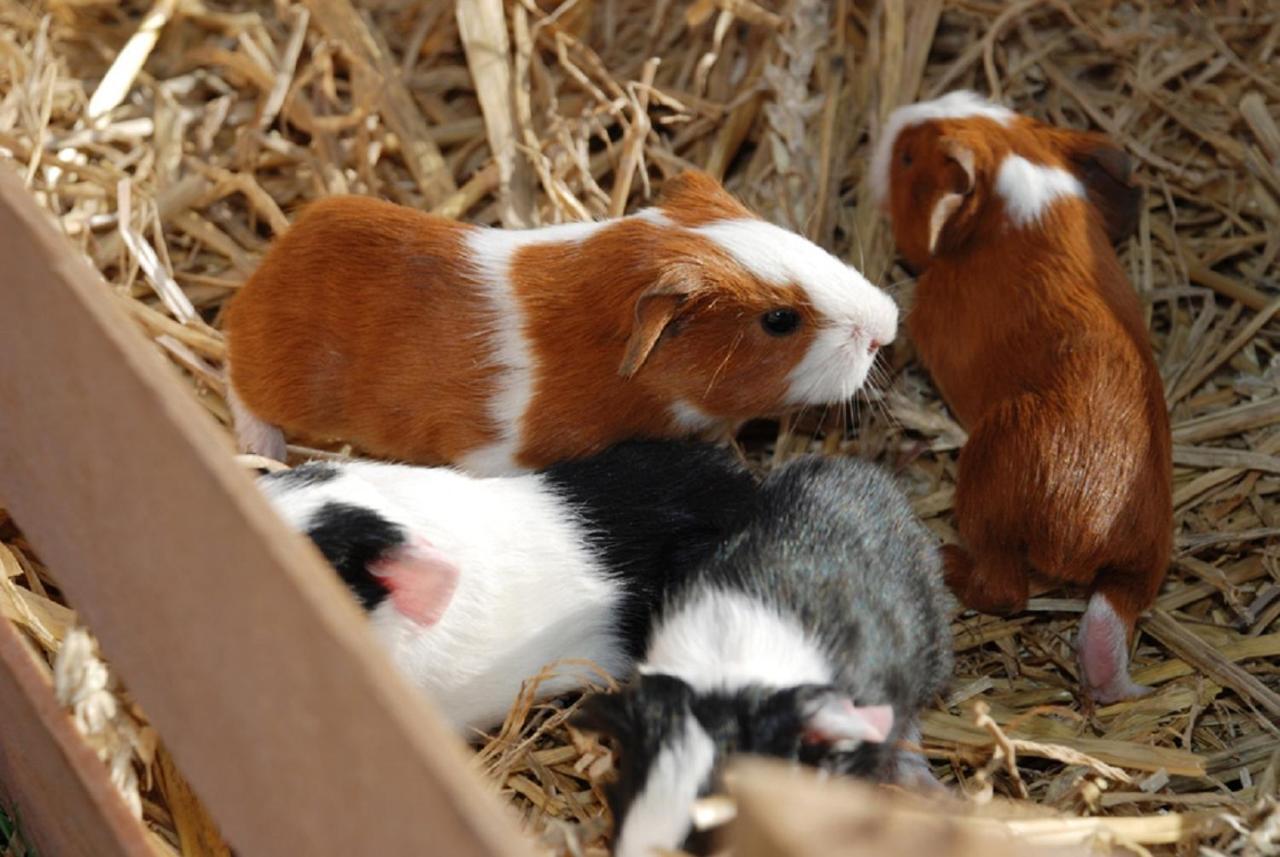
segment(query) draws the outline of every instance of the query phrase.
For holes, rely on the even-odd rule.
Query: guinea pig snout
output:
[[[862,325],[856,325],[851,329],[849,345],[855,352],[865,350],[866,355],[874,357],[884,343],[877,336],[869,333]]]
[[[893,341],[896,335],[896,311],[891,319],[878,319],[865,321],[854,325],[851,332],[851,337],[855,347],[864,349],[869,356],[875,356],[881,348]]]
[[[863,310],[855,320],[853,335],[856,341],[864,343],[868,354],[873,355],[882,347],[892,342],[896,336],[899,312],[897,304],[889,294],[868,284],[871,290]]]

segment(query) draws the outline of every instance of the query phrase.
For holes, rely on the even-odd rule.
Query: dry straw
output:
[[[358,12],[348,0],[240,3],[0,0],[0,153],[78,248],[97,264],[125,312],[171,361],[215,421],[227,424],[219,311],[299,205],[326,193],[365,193],[474,222],[514,225],[607,216],[644,203],[674,171],[706,167],[770,218],[807,233],[910,302],[910,281],[895,267],[881,216],[868,201],[866,143],[894,105],[966,85],[1059,124],[1107,130],[1133,154],[1149,193],[1137,233],[1121,250],[1126,270],[1144,302],[1174,422],[1177,552],[1167,585],[1134,646],[1135,679],[1157,687],[1149,698],[1092,710],[1081,703],[1069,642],[1082,604],[1076,593],[1042,592],[1019,617],[956,617],[957,672],[950,695],[925,717],[924,748],[940,777],[1037,842],[1112,847],[1138,854],[1275,854],[1280,847],[1280,581],[1274,545],[1280,530],[1280,361],[1276,357],[1280,228],[1280,7],[1268,2],[1167,2],[744,0],[461,0],[381,0]],[[932,529],[948,539],[957,450],[964,438],[900,341],[861,414],[803,414],[781,426],[753,425],[739,441],[762,468],[807,449],[871,457],[898,470]],[[573,702],[537,706],[527,697],[493,736],[477,736],[476,766],[511,801],[549,852],[601,855],[608,827],[598,783],[613,766],[610,752],[566,729]],[[145,718],[116,687],[120,747],[101,747],[123,787],[133,787],[159,853],[227,853],[166,753],[147,747]],[[50,572],[0,511],[0,609],[54,662],[75,623]]]

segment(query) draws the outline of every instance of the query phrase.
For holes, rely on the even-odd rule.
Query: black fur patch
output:
[[[611,573],[628,584],[628,597],[618,609],[618,623],[632,657],[643,655],[653,614],[673,584],[683,579],[741,525],[755,498],[756,480],[731,451],[718,445],[693,441],[629,441],[591,457],[557,464],[541,472],[554,489],[581,514],[592,534],[592,544]]]
[[[675,741],[689,713],[693,690],[681,680],[665,675],[641,675],[627,688],[616,694],[598,694],[588,698],[574,721],[576,728],[612,737],[621,749],[617,779],[606,787],[606,797],[614,819],[616,836],[629,807],[645,784],[652,764],[663,748]]]
[[[329,462],[317,461],[311,461],[290,469],[265,474],[261,480],[265,482],[278,482],[290,488],[296,488],[324,483],[332,480],[340,474],[339,468]]]
[[[407,535],[403,528],[368,508],[330,501],[320,508],[309,521],[306,533],[367,611],[373,610],[387,596],[387,590],[369,570],[371,564],[386,555],[389,550],[407,543]]]
[[[831,758],[825,748],[806,745],[803,740],[806,729],[804,713],[809,702],[834,690],[828,687],[804,685],[779,689],[750,686],[732,692],[699,693],[679,678],[662,674],[642,674],[619,693],[588,698],[574,726],[613,737],[620,748],[618,779],[607,787],[606,794],[616,825],[620,825],[638,794],[644,789],[652,764],[662,750],[682,738],[688,717],[693,716],[716,747],[716,763],[707,780],[699,785],[700,797],[716,789],[723,761],[736,754],[760,755],[824,766]],[[714,837],[693,830],[681,847],[693,854],[708,853],[714,846]]]

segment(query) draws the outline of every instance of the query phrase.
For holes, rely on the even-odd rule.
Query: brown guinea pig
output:
[[[336,197],[313,203],[278,241],[232,303],[226,315],[233,411],[242,448],[277,457],[283,456],[282,429],[305,436],[345,439],[380,457],[425,464],[450,463],[480,474],[508,473],[590,454],[623,439],[672,437],[723,430],[742,420],[847,399],[860,388],[879,348],[896,336],[897,305],[852,268],[803,238],[757,218],[707,175],[690,171],[668,182],[660,205],[623,218],[518,231],[472,226],[364,197]]]
[[[1101,135],[1051,128],[964,91],[892,113],[873,159],[875,183],[891,215],[895,239],[902,255],[921,272],[907,325],[920,355],[947,404],[970,433],[960,456],[955,510],[961,544],[946,550],[948,583],[967,606],[992,613],[1024,608],[1032,576],[1087,587],[1092,594],[1076,640],[1083,681],[1094,700],[1106,702],[1141,694],[1128,675],[1128,642],[1138,615],[1152,604],[1167,570],[1172,545],[1171,440],[1165,398],[1137,296],[1128,284],[1109,241],[1132,227],[1141,192],[1128,181],[1128,159]]]

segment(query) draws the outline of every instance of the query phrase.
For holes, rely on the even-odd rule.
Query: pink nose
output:
[[[880,341],[872,340],[868,346],[868,354],[874,354],[878,351],[881,346]]]

